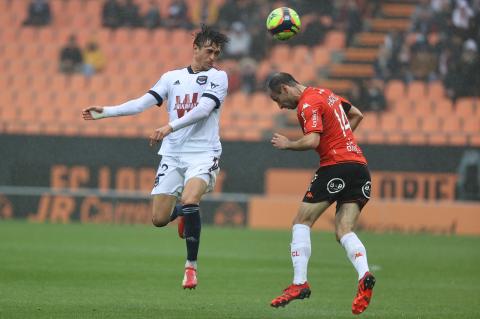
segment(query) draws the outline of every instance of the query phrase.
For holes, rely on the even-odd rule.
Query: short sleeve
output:
[[[352,103],[348,100],[340,96],[339,95],[341,105],[343,108],[345,113],[347,114],[350,110],[352,106]]]
[[[322,133],[323,131],[322,114],[323,116],[323,105],[320,99],[311,97],[306,99],[304,103],[300,106],[302,109],[300,114],[303,119],[304,123],[303,127],[304,129],[304,134],[308,134],[313,132]]]
[[[227,93],[228,87],[228,78],[226,72],[220,71],[211,76],[210,76],[208,81],[204,92],[201,97],[206,97],[211,99],[215,101],[215,108],[219,108],[223,102]]]
[[[162,101],[168,98],[168,73],[164,73],[160,79],[148,92],[149,93],[154,96],[157,101],[157,105],[159,106],[164,102]]]

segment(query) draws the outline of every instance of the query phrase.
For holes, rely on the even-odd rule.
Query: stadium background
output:
[[[26,25],[30,0],[0,0],[0,217],[4,233],[8,235],[29,227],[9,220],[59,224],[82,223],[87,230],[93,224],[150,224],[149,192],[159,160],[155,149],[149,148],[147,136],[168,119],[163,109],[153,108],[138,116],[86,122],[81,119],[81,109],[90,105],[113,105],[144,94],[164,71],[190,64],[192,33],[201,22],[215,25],[231,35],[238,47],[229,49],[218,65],[229,73],[230,91],[221,112],[221,135],[224,147],[221,163],[222,172],[215,193],[208,196],[202,206],[204,222],[211,225],[255,229],[289,229],[291,220],[318,160],[313,152],[296,153],[275,151],[268,142],[275,131],[294,138],[301,136],[294,114],[282,111],[264,94],[263,85],[271,72],[279,70],[290,72],[302,83],[327,87],[352,100],[366,115],[355,135],[368,158],[373,178],[373,196],[362,217],[360,230],[382,233],[429,233],[455,235],[480,235],[480,136],[479,1],[242,1],[214,0],[206,1],[134,0],[139,14],[118,13],[119,19],[106,23],[103,14],[104,0],[49,0],[50,16],[42,26]],[[271,9],[283,5],[295,8],[302,18],[302,34],[287,43],[273,42],[265,30],[264,21]],[[93,40],[103,55],[100,69],[95,72],[83,66],[70,73],[61,72],[59,54],[72,34],[82,50]],[[160,18],[149,24],[141,21],[152,4],[159,8]],[[333,214],[319,219],[316,229],[331,231]],[[442,237],[443,246],[458,242],[452,237]],[[458,9],[467,13],[471,21],[466,26]],[[478,252],[465,248],[469,256],[478,257]]]
[[[275,130],[292,137],[300,136],[294,112],[281,112],[262,90],[268,74],[276,70],[291,72],[303,83],[328,87],[352,100],[366,115],[356,135],[368,158],[374,175],[372,208],[382,202],[370,225],[373,229],[438,230],[463,233],[480,233],[480,219],[477,214],[480,197],[480,127],[478,54],[468,61],[469,47],[478,50],[478,2],[422,1],[397,2],[393,1],[288,2],[266,1],[133,1],[134,8],[116,13],[117,20],[109,20],[104,1],[69,0],[49,0],[50,16],[41,26],[28,24],[29,1],[1,0],[1,7],[1,81],[0,122],[2,153],[0,184],[3,188],[1,214],[2,218],[33,217],[43,207],[49,208],[44,220],[77,221],[82,205],[77,200],[86,194],[65,194],[60,192],[88,189],[88,194],[115,203],[105,192],[132,191],[140,198],[148,192],[158,160],[154,150],[148,148],[145,138],[159,125],[166,122],[166,112],[155,108],[135,117],[118,118],[85,123],[80,116],[81,108],[90,105],[112,105],[140,96],[167,70],[188,65],[190,61],[192,32],[201,22],[217,25],[232,37],[232,47],[228,47],[220,64],[230,74],[230,93],[222,109],[221,132],[225,150],[222,159],[222,177],[216,192],[230,194],[224,204],[233,212],[224,212],[222,194],[214,198],[221,210],[204,210],[211,221],[263,227],[289,227],[289,217],[277,225],[268,221],[280,213],[276,209],[263,210],[280,196],[284,202],[290,197],[294,208],[317,164],[315,155],[306,153],[278,153],[267,143]],[[59,54],[72,34],[83,51],[89,42],[96,42],[105,59],[98,72],[61,72]],[[272,41],[264,29],[264,18],[272,8],[282,4],[296,8],[302,16],[303,32],[296,39],[284,43]],[[465,2],[473,13],[469,29],[456,28],[455,11]],[[148,25],[145,17],[151,5],[158,7],[160,20]],[[114,208],[110,221],[127,222],[129,218],[117,216]],[[233,219],[214,216],[239,213],[243,216]],[[50,206],[41,199],[51,193],[55,189]],[[90,215],[105,213],[94,205],[89,210]],[[290,217],[292,207],[279,209]],[[463,78],[468,78],[468,84],[454,82]],[[402,209],[408,201],[410,215]],[[76,197],[77,203],[64,199]],[[135,214],[133,205],[127,215]],[[430,60],[435,62],[430,66],[424,66]],[[57,196],[65,201],[56,203]]]

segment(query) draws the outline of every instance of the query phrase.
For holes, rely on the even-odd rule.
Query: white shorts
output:
[[[219,172],[219,159],[221,152],[196,153],[188,153],[172,156],[163,156],[158,168],[151,194],[154,195],[162,194],[173,195],[179,198],[183,191],[184,186],[188,180],[194,177],[203,179],[207,184],[207,192],[211,192],[214,188],[217,176]]]

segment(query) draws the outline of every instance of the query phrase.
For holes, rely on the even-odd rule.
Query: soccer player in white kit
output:
[[[153,198],[153,214],[152,221],[155,226],[163,227],[179,215],[179,236],[186,239],[187,257],[182,287],[191,289],[197,286],[197,258],[200,239],[201,225],[199,203],[204,194],[213,190],[219,169],[219,160],[222,150],[219,135],[219,125],[220,107],[227,93],[228,85],[227,74],[213,66],[228,39],[225,35],[207,26],[202,26],[202,30],[195,34],[193,45],[193,58],[190,66],[165,73],[160,79],[145,95],[117,106],[92,106],[84,109],[82,115],[85,120],[94,120],[109,117],[137,114],[155,105],[161,106],[164,100],[168,100],[167,109],[169,116],[169,123],[155,130],[150,137],[150,146],[163,140],[159,153],[162,157],[151,194]],[[178,199],[182,206],[175,206]]]

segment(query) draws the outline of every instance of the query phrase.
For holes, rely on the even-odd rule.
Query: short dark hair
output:
[[[207,25],[203,24],[201,26],[201,30],[196,33],[194,40],[194,44],[201,48],[207,43],[211,44],[213,43],[219,46],[222,51],[225,45],[229,41],[228,37],[224,34],[218,31]]]
[[[272,92],[279,93],[281,92],[281,85],[284,84],[290,86],[294,86],[299,83],[291,74],[282,72],[280,72],[273,74],[269,79],[267,85],[268,87]]]

